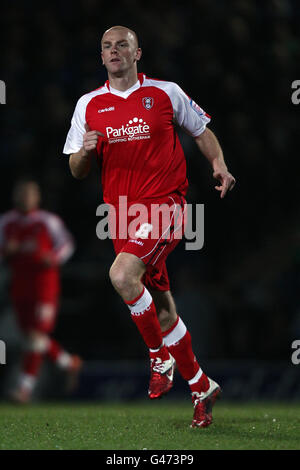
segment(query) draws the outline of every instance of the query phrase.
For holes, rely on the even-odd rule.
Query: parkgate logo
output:
[[[6,85],[4,81],[0,80],[0,104],[6,104]]]
[[[4,341],[0,340],[0,365],[2,365],[6,364],[6,345]]]
[[[150,127],[142,118],[134,117],[125,124],[118,128],[106,127],[106,133],[109,143],[124,142],[135,140],[148,139],[150,138]]]
[[[126,196],[119,196],[119,203],[115,205],[111,204],[103,204],[99,205],[95,214],[101,218],[96,227],[96,235],[100,240],[111,239],[126,239],[130,242],[143,246],[146,239],[152,239],[160,243],[164,242],[166,244],[174,240],[180,240],[184,237],[186,241],[185,246],[185,250],[200,250],[204,245],[204,204],[187,204],[181,205],[175,202],[171,196],[169,203],[159,204],[155,203],[147,206],[140,203],[129,203]]]

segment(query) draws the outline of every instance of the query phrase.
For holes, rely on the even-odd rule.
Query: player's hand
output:
[[[105,137],[103,136],[105,135],[100,132],[95,130],[93,131],[89,128],[88,124],[85,124],[85,128],[86,132],[83,136],[83,149],[86,153],[87,155],[95,150],[97,146],[99,136]]]
[[[20,248],[20,244],[17,240],[13,239],[9,239],[11,240],[8,240],[4,248],[4,255],[8,257],[15,256],[13,255],[17,254]]]
[[[48,253],[43,255],[41,261],[44,267],[53,267],[57,265],[58,264],[54,254],[52,253]]]
[[[227,192],[227,191],[231,191],[235,185],[236,181],[234,177],[228,171],[222,170],[223,171],[216,170],[218,171],[214,171],[213,176],[216,179],[221,183],[219,186],[215,186],[216,190],[221,192],[220,197],[224,198]]]

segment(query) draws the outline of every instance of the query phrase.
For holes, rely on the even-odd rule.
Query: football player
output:
[[[71,354],[64,350],[58,342],[50,336],[55,326],[57,315],[60,290],[60,266],[68,260],[74,251],[74,244],[73,239],[60,217],[55,214],[39,208],[41,196],[39,185],[34,181],[19,181],[15,186],[13,194],[14,208],[1,216],[0,221],[0,255],[9,265],[11,272],[11,297],[18,324],[25,337],[25,348],[22,361],[21,372],[15,388],[11,393],[11,397],[15,402],[26,403],[31,400],[33,391],[37,381],[43,359],[47,357],[68,373],[68,385],[71,386],[82,365],[81,359],[76,355]]]
[[[203,372],[193,352],[190,332],[177,312],[171,292],[166,263],[167,256],[172,252],[180,240],[177,233],[182,233],[184,228],[185,195],[187,190],[186,161],[176,130],[177,125],[193,137],[202,154],[206,157],[211,165],[214,177],[219,183],[216,188],[222,198],[234,187],[235,179],[227,169],[221,148],[214,133],[206,127],[212,118],[175,83],[149,78],[143,73],[138,73],[137,66],[142,54],[136,33],[125,26],[113,26],[104,33],[101,42],[101,57],[108,74],[108,80],[99,88],[82,96],[77,103],[63,152],[69,156],[69,164],[73,176],[80,179],[87,176],[91,167],[91,158],[95,155],[101,165],[103,195],[104,201],[111,206],[111,226],[116,235],[113,240],[116,256],[109,273],[114,288],[128,306],[132,317],[149,351],[151,368],[149,395],[151,399],[159,398],[172,388],[175,362],[180,373],[190,386],[194,408],[193,427],[206,427],[212,422],[212,407],[220,392],[220,386]],[[128,225],[133,221],[133,208],[138,203],[147,209],[140,218],[140,225],[135,232],[125,237],[117,235],[124,229],[117,224],[127,216]],[[166,208],[170,215],[163,223],[159,217],[146,217],[154,206]]]

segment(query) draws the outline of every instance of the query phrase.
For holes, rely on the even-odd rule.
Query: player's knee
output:
[[[133,278],[127,273],[126,269],[114,266],[113,265],[110,269],[109,274],[110,279],[114,287],[118,292],[122,292],[126,291],[131,287],[134,282]]]
[[[27,336],[25,344],[25,349],[30,351],[43,353],[47,350],[49,341],[47,336],[44,334],[40,332],[35,331],[31,331]]]

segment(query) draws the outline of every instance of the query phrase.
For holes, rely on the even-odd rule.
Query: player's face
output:
[[[26,212],[37,209],[40,203],[40,192],[39,188],[37,184],[33,182],[26,183],[22,183],[18,185],[15,189],[13,197],[16,207],[20,210]]]
[[[124,29],[117,30],[112,30],[105,33],[102,39],[102,51],[101,53],[102,61],[110,75],[121,76],[125,74],[129,70],[135,67],[137,60],[139,60],[141,56],[141,50],[138,46],[134,37],[131,32]]]

